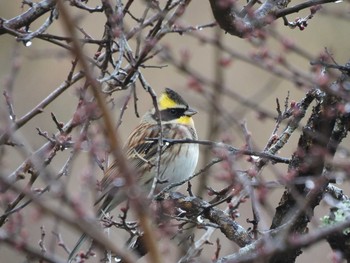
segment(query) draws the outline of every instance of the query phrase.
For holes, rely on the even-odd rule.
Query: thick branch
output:
[[[279,240],[275,245],[271,245],[272,241],[267,233],[266,236],[254,242],[239,250],[239,252],[221,258],[214,263],[228,263],[233,262],[248,263],[260,262],[259,259],[263,259],[262,262],[267,262],[263,260],[274,254],[278,252],[282,252],[287,250],[298,249],[305,247],[308,247],[326,238],[331,235],[342,231],[350,226],[350,220],[344,220],[346,221],[329,226],[320,229],[304,235],[296,235],[288,237],[284,240]],[[266,246],[262,249],[265,243],[268,243],[268,246]],[[281,262],[287,262],[282,260]]]
[[[15,30],[17,30],[25,26],[29,26],[32,22],[36,20],[41,16],[46,13],[52,10],[52,8],[56,5],[56,1],[54,0],[44,0],[38,3],[33,3],[32,7],[22,14],[15,17],[9,20],[4,20],[0,21],[0,35],[8,32],[8,29]]]
[[[320,93],[319,100],[311,115],[302,135],[299,140],[297,152],[294,154],[288,171],[292,173],[297,177],[309,176],[317,178],[318,182],[314,187],[310,189],[304,185],[292,186],[286,190],[277,208],[272,224],[271,228],[275,229],[283,225],[289,220],[291,213],[296,215],[290,226],[286,235],[296,234],[297,233],[301,234],[305,232],[308,223],[313,215],[313,211],[323,197],[324,191],[328,183],[328,179],[324,175],[327,168],[325,165],[325,158],[333,157],[339,144],[346,134],[348,129],[347,125],[340,125],[339,122],[347,123],[349,118],[344,122],[344,116],[339,117],[337,110],[340,99],[330,94]],[[281,253],[272,257],[271,262],[294,262],[296,257],[302,252],[299,249]]]
[[[262,28],[280,18],[290,14],[299,12],[299,11],[310,7],[327,3],[335,2],[338,0],[313,0],[302,3],[290,8],[286,8],[291,0],[266,0],[260,7],[255,10],[252,9],[252,5],[256,2],[253,1],[253,4],[249,4],[244,8],[242,12],[238,12],[235,6],[236,1],[209,0],[213,14],[217,22],[222,29],[231,34],[242,38],[245,37],[254,30]]]
[[[247,12],[243,12],[243,16],[237,12],[234,1],[209,0],[210,2],[213,14],[216,20],[222,29],[231,34],[240,37],[245,37],[249,33],[256,29],[258,29],[272,22],[271,16],[272,18],[277,11],[287,6],[289,2],[288,0],[267,0],[255,11],[247,10]],[[246,8],[251,8],[250,6]]]
[[[186,196],[180,193],[176,192],[171,192],[168,199],[174,202],[175,207],[180,209],[186,212],[185,216],[189,217],[201,215],[209,221],[218,225],[222,233],[230,240],[234,242],[241,247],[243,247],[249,244],[253,241],[248,232],[234,220],[220,209],[213,207],[207,202],[199,198],[192,196]]]

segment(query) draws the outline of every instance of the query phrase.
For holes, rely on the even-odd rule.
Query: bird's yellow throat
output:
[[[191,116],[183,116],[177,119],[177,123],[183,124],[185,125],[189,125],[193,123],[193,120]]]

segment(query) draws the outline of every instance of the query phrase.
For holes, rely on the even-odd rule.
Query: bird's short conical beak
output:
[[[192,116],[196,114],[197,112],[197,111],[191,108],[188,108],[184,113],[184,115],[188,116]]]

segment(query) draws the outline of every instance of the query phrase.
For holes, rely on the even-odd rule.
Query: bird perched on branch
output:
[[[136,172],[137,176],[136,180],[139,186],[145,193],[149,193],[152,189],[152,185],[155,185],[154,191],[157,193],[169,185],[180,182],[187,179],[193,174],[197,164],[199,152],[198,144],[192,143],[177,143],[172,144],[166,143],[161,147],[159,147],[159,138],[178,140],[185,139],[197,140],[197,135],[192,117],[197,112],[189,106],[181,96],[171,89],[166,88],[158,100],[158,111],[154,108],[148,111],[142,118],[141,122],[130,134],[124,147],[125,155],[131,166]],[[100,205],[98,212],[98,219],[104,214],[109,212],[119,204],[127,199],[128,194],[123,187],[123,175],[120,174],[117,160],[107,170],[101,182],[101,195],[95,204]],[[71,262],[76,253],[87,237],[84,233],[74,247],[69,256],[69,262]],[[159,155],[159,149],[161,149],[161,153]],[[159,159],[159,166],[157,163]]]

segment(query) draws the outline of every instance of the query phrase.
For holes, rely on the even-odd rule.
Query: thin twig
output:
[[[163,141],[170,144],[184,143],[186,144],[191,143],[204,145],[212,147],[223,148],[230,152],[231,154],[240,155],[238,154],[245,155],[256,156],[258,157],[265,158],[271,161],[278,163],[283,163],[288,164],[290,160],[286,158],[280,157],[277,156],[266,152],[259,152],[251,150],[247,150],[236,148],[230,145],[220,142],[214,142],[207,140],[203,140],[181,139],[173,139],[163,138]],[[159,139],[157,138],[147,138],[147,140],[151,141],[155,141]]]

